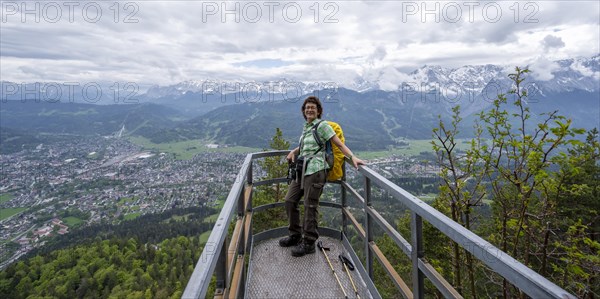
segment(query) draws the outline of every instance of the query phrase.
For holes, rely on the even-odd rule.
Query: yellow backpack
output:
[[[325,154],[326,160],[330,167],[328,172],[327,181],[335,181],[340,180],[344,176],[343,167],[345,156],[338,147],[329,140],[324,144],[316,132],[316,130],[320,122],[313,127],[313,134],[317,142],[320,147],[325,149]],[[342,128],[338,123],[331,121],[327,121],[332,128],[339,139],[345,144],[345,140]]]

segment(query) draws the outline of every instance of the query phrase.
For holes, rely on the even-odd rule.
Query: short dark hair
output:
[[[305,120],[307,119],[304,113],[305,107],[307,103],[311,103],[316,104],[317,108],[317,118],[321,118],[323,110],[321,103],[318,97],[314,96],[310,96],[305,99],[301,109],[302,114]]]

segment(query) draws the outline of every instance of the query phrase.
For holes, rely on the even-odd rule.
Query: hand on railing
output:
[[[365,165],[365,162],[361,159],[355,156],[351,156],[350,158],[353,165],[354,165],[355,169],[358,169],[358,166],[361,165]]]
[[[345,161],[350,164],[354,166],[355,169],[358,169],[358,166],[361,165],[366,165],[365,161],[353,155],[349,157],[345,157]]]

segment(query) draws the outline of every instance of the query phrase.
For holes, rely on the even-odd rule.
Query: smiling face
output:
[[[302,112],[304,117],[309,123],[316,119],[321,117],[322,111],[322,107],[320,101],[317,97],[311,96],[306,99],[303,104],[302,108]]]
[[[304,113],[305,118],[309,123],[316,119],[318,114],[318,109],[317,105],[310,103],[306,105],[305,104]]]

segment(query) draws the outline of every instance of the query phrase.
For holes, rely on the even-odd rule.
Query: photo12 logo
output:
[[[539,23],[537,16],[540,9],[538,3],[534,2],[502,1],[497,2],[493,1],[480,2],[476,1],[460,2],[448,2],[428,1],[412,2],[402,2],[401,9],[401,22],[406,23],[411,21],[424,22],[433,22],[437,23],[444,22],[451,23],[464,22],[473,23],[482,20],[488,23],[496,23],[500,21],[504,18],[510,17],[514,23]]]
[[[433,102],[438,103],[442,101],[450,103],[458,103],[467,101],[471,103],[480,100],[490,103],[497,99],[499,94],[506,94],[512,87],[505,82],[491,80],[482,86],[475,82],[462,82],[460,83],[452,81],[444,83],[434,82],[436,83],[414,82],[403,82],[398,86],[397,93],[401,102],[406,103],[410,100],[419,100],[423,103],[428,102]],[[527,92],[528,103],[535,103],[539,102],[539,97],[541,93],[540,84],[534,81],[523,82],[522,89]]]
[[[318,2],[276,2],[272,1],[266,2],[239,2],[224,1],[220,2],[202,2],[201,11],[202,23],[217,22],[225,23],[228,22],[236,22],[257,23],[261,21],[266,21],[270,23],[281,21],[289,23],[298,23],[304,18],[309,18],[316,23],[339,23],[337,17],[339,10],[339,5],[335,2],[328,2],[324,3]]]
[[[97,23],[104,19],[110,19],[110,21],[117,23],[139,23],[137,16],[139,9],[137,2],[111,2],[77,1],[59,2],[49,1],[22,1],[18,2],[14,1],[3,1],[1,5],[1,23],[18,22],[25,23],[32,22],[39,23],[43,22],[50,23],[56,23],[62,21],[67,21],[70,23],[81,21],[89,23]]]
[[[66,102],[75,103],[73,102],[93,103],[118,103],[129,104],[138,103],[139,101],[136,97],[140,87],[136,83],[130,82],[123,83],[115,82],[102,85],[95,82],[82,83],[76,82],[70,82],[58,83],[54,82],[48,83],[22,83],[0,82],[0,94],[2,102],[13,101],[19,101],[24,102],[29,101],[53,103]]]
[[[286,80],[280,81],[254,82],[233,82],[227,81],[207,80],[202,83],[200,92],[201,96],[201,101],[205,103],[212,99],[219,98],[222,103],[232,100],[236,103],[248,103],[271,102],[282,101],[295,103],[303,99],[303,96],[313,95],[321,98],[322,101],[333,103],[338,101],[338,84],[334,82],[314,82],[306,83]]]

